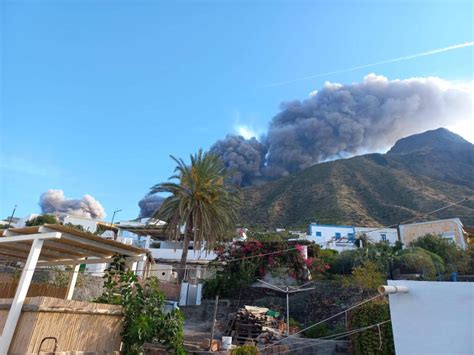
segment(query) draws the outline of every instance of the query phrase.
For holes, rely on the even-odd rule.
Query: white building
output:
[[[354,227],[350,226],[324,225],[312,223],[309,226],[307,240],[312,241],[319,245],[323,249],[331,249],[339,251],[339,252],[356,248],[355,241],[355,231]]]
[[[359,238],[367,237],[368,242],[372,243],[385,242],[392,246],[398,241],[398,232],[396,228],[389,228],[367,227],[355,227],[355,232],[356,238],[361,239]]]
[[[332,249],[340,252],[346,250],[357,249],[356,240],[366,237],[369,243],[387,242],[391,245],[394,245],[398,239],[398,234],[397,229],[393,228],[365,227],[330,225],[324,225],[315,223],[311,223],[308,228],[308,235],[297,238],[311,241],[317,244],[323,249]]]
[[[66,215],[63,219],[63,224],[67,224],[70,223],[74,225],[81,225],[84,229],[84,230],[94,234],[97,230],[98,224],[102,221],[98,220],[89,218],[81,216],[71,215]]]

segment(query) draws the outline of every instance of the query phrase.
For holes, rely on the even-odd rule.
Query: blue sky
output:
[[[240,125],[263,132],[282,101],[305,98],[327,80],[344,83],[359,82],[371,71],[391,79],[418,76],[437,76],[451,80],[473,80],[473,46],[430,56],[275,86],[268,84],[356,66],[473,41],[473,6],[471,1],[175,1],[5,1],[1,2],[1,87],[0,216],[5,217],[18,203],[17,216],[39,211],[38,200],[41,193],[51,188],[63,189],[67,197],[78,198],[89,193],[102,203],[110,219],[113,209],[123,209],[118,218],[134,218],[138,213],[137,203],[154,183],[163,181],[171,175],[173,164],[168,155],[186,157],[201,147],[205,149]]]

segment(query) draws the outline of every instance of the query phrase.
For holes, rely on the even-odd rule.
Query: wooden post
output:
[[[71,300],[73,296],[79,272],[79,271],[81,264],[78,264],[73,268],[72,275],[69,281],[67,295],[66,299],[69,300]]]
[[[291,335],[290,334],[290,322],[289,305],[289,289],[287,285],[286,287],[286,298],[287,312],[286,317],[287,315],[287,336]]]
[[[219,295],[216,295],[214,311],[213,320],[211,331],[211,334],[209,346],[209,351],[212,351],[212,343],[214,338],[214,334],[215,326],[217,315],[218,305],[219,299]]]
[[[34,239],[32,242],[31,248],[19,281],[16,292],[9,311],[0,340],[0,355],[7,355],[19,319],[21,315],[21,311],[37,264],[40,255],[44,240],[40,239]]]

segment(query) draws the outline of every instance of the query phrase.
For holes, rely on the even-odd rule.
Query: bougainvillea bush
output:
[[[304,247],[302,243],[288,242],[271,242],[249,241],[247,242],[235,242],[229,245],[219,245],[215,250],[218,258],[210,265],[216,268],[215,278],[206,281],[204,288],[204,297],[212,297],[218,294],[223,297],[232,296],[238,289],[247,287],[258,279],[263,277],[268,273],[284,271],[290,277],[299,282],[303,282],[313,278],[317,275],[325,272],[330,267],[319,259],[319,247],[313,244],[307,244],[307,259],[303,255]]]

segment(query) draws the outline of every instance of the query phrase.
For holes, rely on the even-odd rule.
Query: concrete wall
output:
[[[384,241],[384,235],[386,241],[388,241],[391,245],[395,244],[398,239],[398,233],[396,228],[382,228],[382,229],[375,227],[355,227],[356,236],[364,235],[364,233],[368,237],[370,241],[375,243]]]
[[[182,249],[164,249],[150,248],[150,250],[154,259],[165,260],[169,262],[180,261],[182,253]],[[187,261],[210,261],[216,259],[217,255],[213,252],[207,252],[203,250],[188,250]]]
[[[355,248],[353,241],[349,241],[350,234],[355,235],[355,231],[353,227],[349,226],[320,225],[312,223],[309,227],[309,235],[306,239],[316,243],[320,245],[324,249],[332,249],[340,251],[351,249]],[[340,240],[335,240],[337,232],[340,234]],[[319,237],[317,234],[318,232],[322,234]]]
[[[405,286],[409,288],[409,293],[397,293],[389,296],[391,317],[396,351],[397,355],[406,354],[474,354],[474,283],[462,282],[429,282],[421,281],[389,280],[388,285]]]
[[[70,215],[66,215],[63,221],[64,224],[71,223],[76,225],[80,225],[87,231],[92,232],[90,233],[95,233],[97,229],[97,223],[98,221],[92,219],[81,217]]]
[[[440,235],[446,238],[452,239],[462,248],[466,248],[466,244],[464,239],[461,221],[457,217],[452,219],[440,220],[434,221],[401,225],[399,226],[401,242],[406,246],[411,242],[427,234],[431,234]]]

